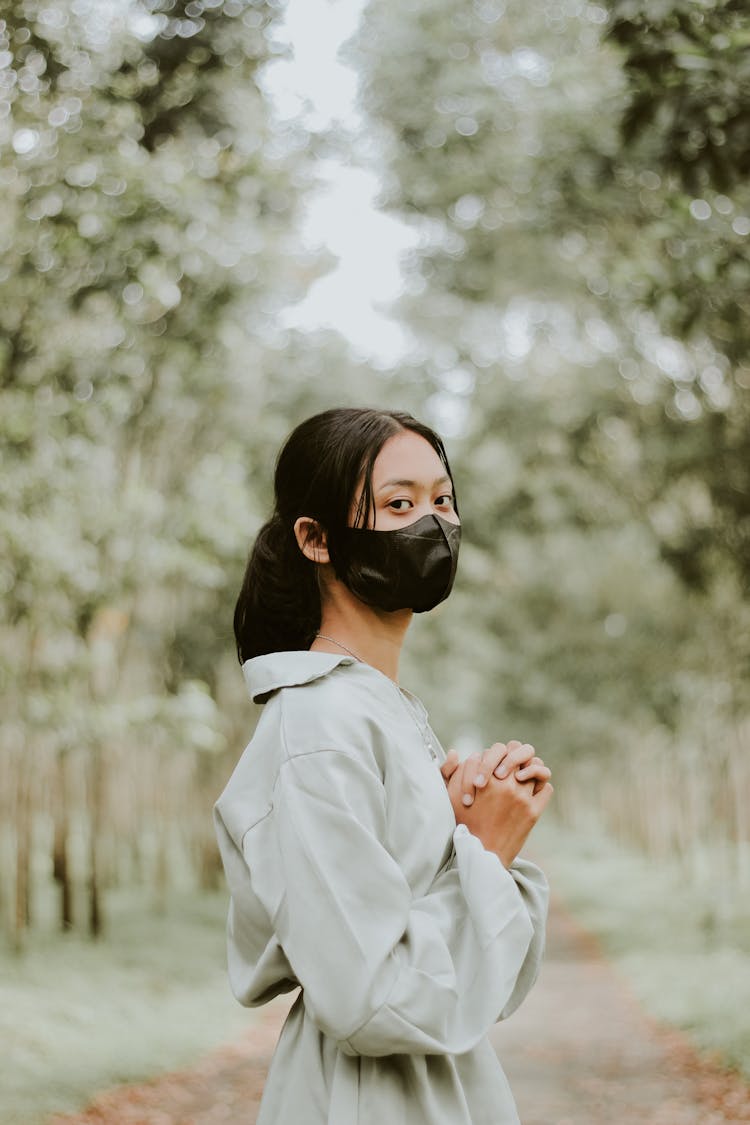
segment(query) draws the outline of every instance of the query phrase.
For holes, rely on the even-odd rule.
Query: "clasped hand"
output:
[[[507,868],[512,863],[547,804],[554,790],[550,783],[551,771],[535,753],[533,746],[512,739],[507,744],[496,743],[481,754],[473,753],[461,763],[455,750],[450,751],[441,767],[457,823],[463,824],[480,839],[486,849],[495,852]]]

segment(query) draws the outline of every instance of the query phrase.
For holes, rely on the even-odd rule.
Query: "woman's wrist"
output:
[[[512,849],[484,841],[481,836],[471,831],[467,824],[459,821],[454,832],[454,840],[463,836],[474,835],[482,845],[485,850],[497,856],[504,868],[509,869],[517,854],[509,855]]]

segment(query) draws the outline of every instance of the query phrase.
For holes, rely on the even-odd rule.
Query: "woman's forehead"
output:
[[[387,440],[375,460],[373,467],[372,482],[375,489],[389,482],[398,483],[414,482],[430,486],[439,480],[449,480],[444,465],[435,449],[425,438],[415,432],[406,430],[395,435]]]

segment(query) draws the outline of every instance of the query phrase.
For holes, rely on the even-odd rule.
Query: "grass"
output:
[[[675,860],[655,861],[622,847],[599,833],[577,834],[553,824],[540,824],[535,831],[535,847],[555,891],[582,924],[599,938],[604,950],[622,972],[645,1007],[654,1016],[686,1031],[700,1048],[717,1053],[726,1064],[750,1075],[750,897],[732,893],[725,855],[705,856],[701,876]]]
[[[71,1112],[83,1107],[95,1093],[117,1084],[143,1080],[161,1072],[185,1066],[211,1048],[234,1037],[254,1019],[254,1013],[242,1008],[230,994],[226,977],[224,935],[227,900],[226,894],[173,895],[159,917],[147,910],[142,899],[131,892],[114,894],[107,901],[108,929],[106,939],[93,943],[77,935],[35,934],[23,955],[1,954],[0,973],[4,981],[0,1006],[0,1055],[5,1073],[0,1089],[0,1120],[6,1125],[39,1125],[53,1112]]]

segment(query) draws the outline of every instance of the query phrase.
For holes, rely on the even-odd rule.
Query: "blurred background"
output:
[[[743,0],[208,0],[5,0],[0,3],[0,591],[0,918],[0,1051],[13,1066],[0,1113],[19,1123],[82,1104],[95,1089],[180,1064],[247,1023],[226,990],[223,942],[226,896],[209,814],[256,721],[236,660],[230,618],[252,536],[269,513],[273,458],[292,425],[319,409],[352,403],[411,410],[446,436],[464,527],[460,574],[451,600],[414,624],[401,681],[422,696],[444,745],[468,748],[514,737],[533,742],[555,773],[554,807],[536,845],[566,900],[601,937],[649,1007],[750,1072],[750,21]]]

